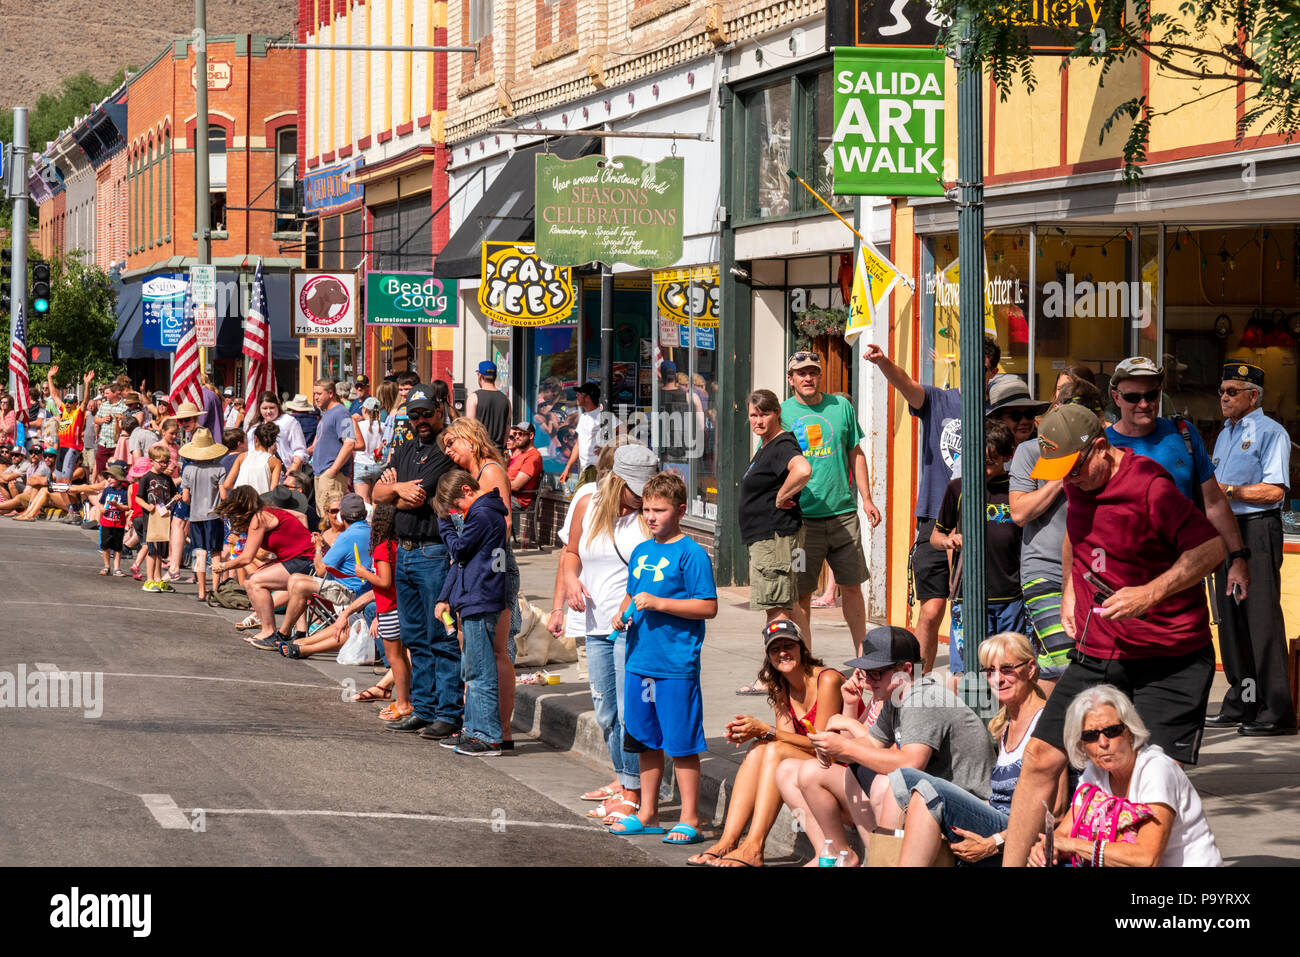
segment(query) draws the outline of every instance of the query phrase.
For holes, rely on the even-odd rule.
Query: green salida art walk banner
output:
[[[642,268],[665,268],[680,261],[683,246],[684,158],[671,156],[651,163],[630,157],[589,156],[569,161],[544,153],[536,156],[536,212],[535,239],[537,254],[548,263],[571,267],[597,261],[609,265],[619,262]]]
[[[834,51],[834,190],[835,194],[898,196],[943,196],[944,142],[944,55],[942,51],[869,47],[837,47]]]

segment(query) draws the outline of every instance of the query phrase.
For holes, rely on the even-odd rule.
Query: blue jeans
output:
[[[501,740],[501,728],[497,672],[494,654],[494,632],[500,613],[486,613],[462,617],[461,624],[464,640],[461,673],[466,689],[464,733],[498,745]]]
[[[1014,599],[1007,601],[986,603],[986,637],[1009,631],[1032,637],[1030,622],[1023,599]],[[952,674],[964,674],[964,633],[961,601],[952,601],[951,606],[951,623],[949,635],[949,669]]]
[[[945,839],[952,844],[966,839],[954,831],[955,827],[987,838],[1006,829],[1009,816],[994,808],[986,801],[950,782],[913,768],[901,768],[890,774],[890,785],[901,808],[906,808],[913,792],[919,793],[925,801],[931,815],[939,825]],[[971,866],[1001,866],[1000,853]]]
[[[462,722],[462,702],[464,689],[461,674],[460,650],[455,636],[450,634],[433,612],[449,568],[449,555],[446,545],[426,544],[413,550],[398,547],[396,551],[395,583],[402,640],[411,657],[411,701],[415,715],[427,721],[443,720],[459,727]]]
[[[640,789],[639,756],[623,750],[624,720],[624,688],[626,668],[626,631],[606,635],[590,635],[586,637],[587,660],[592,697],[596,719],[605,739],[612,763],[620,784],[625,788]]]
[[[521,584],[521,573],[508,538],[505,544],[507,562],[506,570],[507,580],[507,590],[506,599],[509,603],[510,613],[510,621],[507,640],[506,651],[512,663],[515,659],[517,648],[515,640],[522,628],[522,617],[518,601]]]

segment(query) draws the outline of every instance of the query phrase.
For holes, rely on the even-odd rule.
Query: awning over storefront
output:
[[[544,149],[545,144],[537,144],[515,152],[435,260],[433,273],[440,278],[459,278],[478,277],[481,266],[481,245],[483,241],[515,242],[532,238],[534,229],[535,185],[535,156]],[[573,136],[560,138],[550,143],[550,153],[571,160],[600,152],[600,138]]]
[[[143,315],[141,293],[142,282],[149,277],[137,277],[118,286],[117,327],[114,337],[118,359],[167,358],[171,352],[145,348],[143,344]],[[293,337],[290,310],[290,276],[286,273],[265,271],[264,276],[273,343],[273,357],[277,360],[298,360],[300,343]],[[213,355],[217,359],[236,359],[242,356],[244,296],[228,297],[224,307],[219,295],[217,342]],[[217,270],[217,284],[238,283],[239,274],[231,270]]]

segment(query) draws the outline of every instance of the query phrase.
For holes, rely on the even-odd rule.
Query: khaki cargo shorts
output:
[[[752,543],[748,547],[750,583],[750,605],[752,609],[761,610],[776,608],[792,609],[798,596],[796,589],[796,574],[794,570],[794,551],[803,545],[803,530],[791,536],[779,535]]]
[[[822,563],[826,562],[834,573],[837,584],[847,586],[859,585],[870,577],[863,550],[857,510],[825,518],[803,518],[804,558],[798,580],[799,595],[809,594],[815,591]]]

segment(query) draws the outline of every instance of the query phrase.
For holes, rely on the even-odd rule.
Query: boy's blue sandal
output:
[[[620,836],[662,835],[668,833],[664,828],[655,826],[647,827],[635,816],[629,816],[611,826],[607,833]],[[615,829],[622,828],[622,830]]]
[[[704,840],[698,830],[692,826],[681,823],[679,823],[666,833],[669,835],[685,835],[686,840],[673,840],[666,836],[662,839],[662,843],[674,845],[690,845],[700,843]]]

